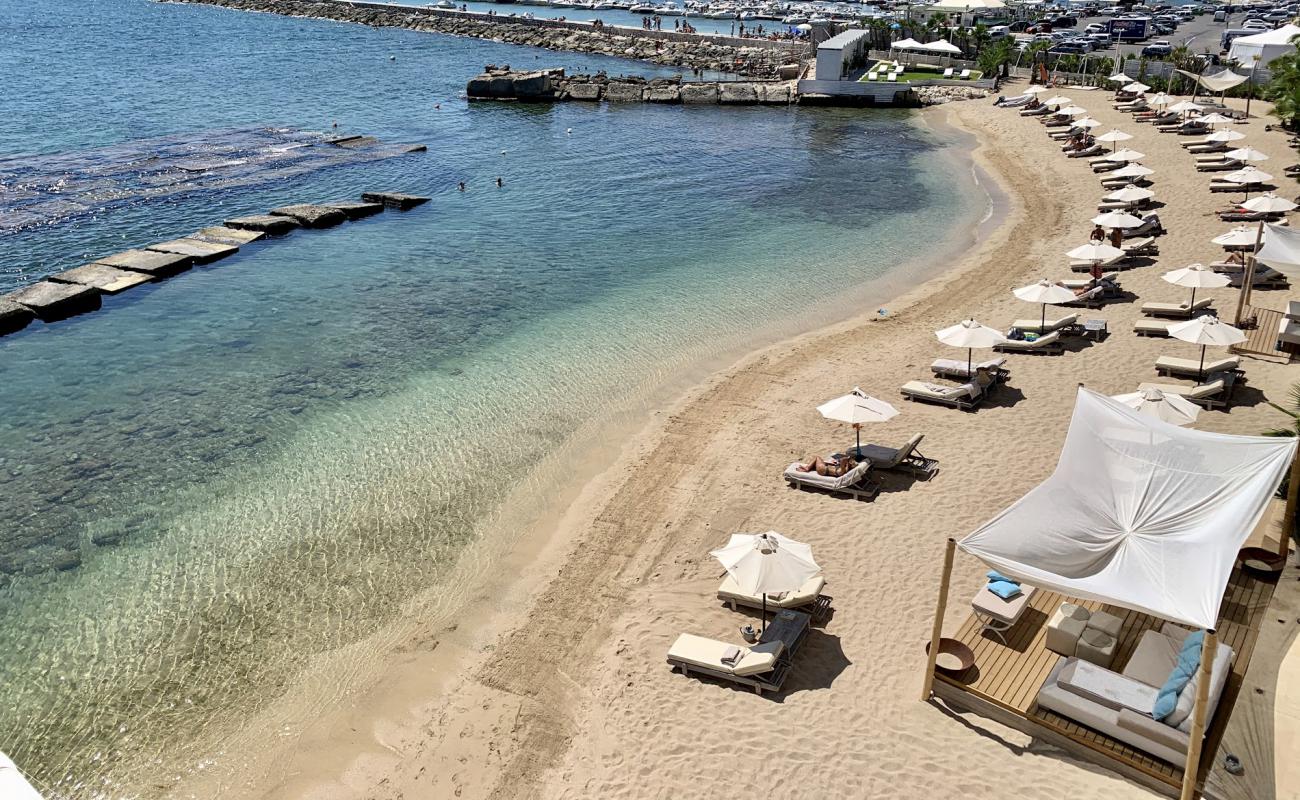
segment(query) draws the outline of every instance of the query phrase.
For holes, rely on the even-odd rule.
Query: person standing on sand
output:
[[[1123,230],[1116,228],[1112,230],[1110,237],[1111,245],[1122,250],[1123,240]]]

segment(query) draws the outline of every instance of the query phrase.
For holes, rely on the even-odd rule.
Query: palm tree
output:
[[[1300,382],[1290,386],[1288,408],[1269,401],[1269,405],[1290,418],[1289,425],[1265,431],[1263,435],[1278,437],[1300,437]],[[1283,523],[1289,525],[1289,533],[1292,538],[1296,538],[1297,501],[1300,500],[1300,453],[1293,462],[1289,478],[1285,483],[1286,497],[1286,504]]]
[[[1285,123],[1294,124],[1300,114],[1300,53],[1292,53],[1275,59],[1267,65],[1273,77],[1263,91],[1263,96],[1275,103],[1274,114]]]

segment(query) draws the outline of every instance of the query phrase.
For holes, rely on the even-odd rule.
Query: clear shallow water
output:
[[[312,657],[362,639],[445,574],[468,542],[481,543],[502,499],[546,455],[570,446],[576,431],[629,406],[693,363],[746,347],[779,322],[842,307],[846,292],[916,257],[985,210],[939,142],[900,113],[801,109],[474,105],[456,99],[466,79],[489,62],[665,74],[645,65],[431,35],[132,0],[0,4],[0,49],[9,113],[0,116],[0,155],[72,154],[166,135],[201,142],[246,125],[354,131],[429,145],[429,153],[123,202],[62,224],[0,234],[0,287],[285,202],[352,197],[373,187],[433,194],[425,207],[248,246],[237,256],[107,300],[101,312],[0,339],[0,686],[0,746],[58,796],[91,797],[109,781],[113,797],[158,794],[157,774],[184,773],[206,758],[197,742],[284,689]]]

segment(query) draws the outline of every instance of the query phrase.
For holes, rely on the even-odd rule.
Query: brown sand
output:
[[[893,303],[889,320],[859,319],[757,352],[698,389],[640,436],[640,446],[592,484],[557,523],[563,548],[520,568],[539,588],[528,604],[516,595],[506,634],[494,643],[460,633],[450,638],[452,662],[414,656],[373,689],[312,732],[284,759],[278,783],[237,796],[333,798],[718,797],[739,793],[791,797],[1146,797],[1146,790],[983,719],[917,701],[944,540],[967,532],[1043,479],[1055,465],[1078,382],[1110,394],[1156,378],[1151,365],[1157,354],[1195,356],[1192,345],[1131,334],[1140,301],[1111,305],[1083,316],[1109,320],[1110,338],[1059,357],[1011,356],[1011,389],[976,414],[900,401],[897,386],[926,375],[932,358],[962,356],[934,341],[933,331],[970,315],[998,328],[1039,311],[1009,291],[1034,279],[1071,277],[1062,253],[1085,241],[1102,190],[1084,161],[1064,159],[1036,121],[974,101],[933,111],[980,137],[976,160],[1001,183],[1011,202],[1007,221],[949,272]],[[771,529],[811,544],[830,581],[835,617],[809,638],[782,696],[774,699],[671,673],[663,656],[679,631],[732,640],[752,617],[727,610],[714,597],[721,570],[707,554],[733,532]],[[863,432],[870,441],[900,445],[912,432],[925,432],[924,453],[941,461],[943,472],[931,483],[893,482],[870,504],[788,490],[779,473],[790,460],[843,447],[853,433],[821,419],[812,407],[857,385],[900,406],[902,415]],[[1123,272],[1122,286],[1144,300],[1183,300],[1187,291],[1160,281],[1163,271],[1220,256],[1208,239],[1229,228],[1210,213],[1230,197],[1212,194],[1178,141],[1111,109],[1108,92],[1067,91],[1100,120],[1136,135],[1128,145],[1147,154],[1167,233],[1156,265]],[[1280,421],[1262,398],[1282,398],[1295,372],[1279,364],[1253,359],[1245,364],[1249,380],[1230,411],[1203,412],[1198,429],[1253,434]],[[983,568],[959,555],[946,619],[950,631],[963,621]],[[1291,155],[1280,133],[1267,133],[1259,116],[1243,127],[1248,144],[1274,156],[1263,168],[1278,174]],[[1231,319],[1236,292],[1209,290],[1222,316]],[[1281,307],[1282,292],[1256,295],[1261,305]],[[427,675],[460,665],[432,688]]]

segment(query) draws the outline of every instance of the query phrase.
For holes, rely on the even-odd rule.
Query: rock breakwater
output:
[[[470,100],[515,100],[527,102],[578,101],[599,102],[640,102],[693,105],[785,105],[797,101],[794,81],[754,81],[686,82],[679,77],[648,79],[636,76],[611,77],[603,73],[567,76],[562,68],[522,72],[511,70],[509,66],[488,65],[482,74],[468,81],[466,92]]]

